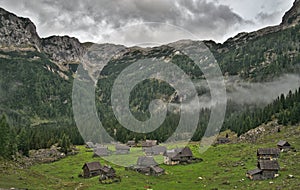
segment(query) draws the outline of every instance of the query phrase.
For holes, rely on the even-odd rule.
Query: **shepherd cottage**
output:
[[[94,155],[92,156],[96,157],[107,156],[109,155],[108,147],[102,146],[104,147],[98,147],[94,149]]]
[[[170,150],[168,150],[163,154],[164,158],[164,164],[168,165],[172,165],[183,164],[193,163],[198,162],[203,160],[199,158],[194,158],[192,152],[189,147],[185,147],[183,148],[178,148]]]
[[[286,141],[281,140],[277,143],[277,147],[282,151],[287,151],[291,149],[291,145]]]
[[[95,176],[100,175],[101,171],[101,164],[98,162],[91,162],[89,163],[85,163],[82,168],[83,170],[83,177],[86,178],[92,177]]]
[[[141,156],[143,157],[139,157],[137,161],[137,165],[134,165],[127,168],[126,169],[132,170],[143,174],[146,175],[151,175],[158,176],[164,174],[164,169],[160,168],[157,163],[152,156]]]

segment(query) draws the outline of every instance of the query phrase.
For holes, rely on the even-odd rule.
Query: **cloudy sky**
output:
[[[68,35],[76,37],[82,42],[89,41],[101,43],[108,42],[129,45],[133,45],[143,43],[164,43],[184,39],[210,39],[221,42],[233,36],[239,32],[256,30],[265,26],[279,24],[283,15],[293,5],[293,0],[84,0],[5,0],[0,0],[0,6],[20,16],[28,17],[36,24],[38,32],[41,37],[46,37],[52,35]]]

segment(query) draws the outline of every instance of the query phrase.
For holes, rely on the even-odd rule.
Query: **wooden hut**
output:
[[[262,178],[265,179],[272,179],[274,178],[277,173],[278,175],[279,168],[280,170],[279,164],[277,160],[259,160],[258,163],[258,167],[261,171],[262,169]]]
[[[98,147],[94,149],[94,153],[93,157],[97,157],[108,156],[109,154],[108,147],[102,146],[104,147]]]
[[[279,151],[287,151],[291,149],[291,146],[287,141],[281,140],[277,143],[277,147],[281,150]]]
[[[129,154],[130,151],[130,147],[129,146],[117,144],[115,147],[116,150],[116,154]]]
[[[249,179],[254,180],[261,180],[262,178],[262,170],[258,168],[257,169],[251,170],[246,173],[246,175]]]
[[[182,163],[187,163],[191,160],[193,160],[193,156],[192,152],[189,147],[185,147],[183,148],[178,148],[166,151],[163,155],[164,155],[164,163],[167,165],[174,165]]]
[[[226,144],[230,142],[230,139],[225,137],[221,137],[217,139],[217,144]]]
[[[167,148],[163,146],[154,146],[152,147],[147,147],[143,148],[145,155],[147,156],[162,155],[166,152]]]
[[[157,163],[152,156],[141,156],[143,157],[139,157],[137,161],[137,165],[134,165],[127,168],[126,169],[134,170],[135,171],[141,173],[145,175],[151,175],[158,176],[164,174],[164,169],[160,168]]]
[[[110,166],[104,165],[106,166],[101,167],[100,172],[100,180],[103,180],[112,179],[116,177],[116,171]]]
[[[147,147],[152,147],[157,145],[157,140],[145,140],[147,141],[142,141],[140,142],[142,147],[144,148]]]
[[[101,168],[101,164],[98,162],[88,162],[90,163],[85,163],[82,168],[83,170],[83,177],[86,178],[93,177],[99,175],[100,175],[101,171],[100,172]]]

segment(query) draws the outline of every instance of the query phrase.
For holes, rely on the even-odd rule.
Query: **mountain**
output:
[[[19,17],[12,13],[0,8],[0,41],[1,49],[16,50],[21,50],[25,51],[29,50],[33,51],[42,52],[48,55],[51,60],[60,64],[56,64],[65,71],[64,64],[71,63],[79,63],[80,59],[84,54],[86,52],[86,48],[80,43],[78,39],[72,37],[66,36],[53,36],[45,38],[40,38],[36,31],[36,26],[32,23],[30,19],[26,18]]]
[[[283,18],[282,21],[281,26],[288,27],[295,26],[299,24],[300,20],[300,1],[298,0],[296,0],[293,5],[291,9],[287,12],[286,13]]]
[[[77,67],[81,64],[82,57],[90,47],[103,51],[105,56],[105,52],[120,52],[106,66],[91,62],[84,62],[83,68],[88,72],[92,80],[96,83],[96,78],[101,70],[101,75],[96,87],[97,108],[100,115],[106,114],[102,120],[111,135],[116,131],[117,140],[126,141],[136,135],[140,138],[145,138],[144,136],[130,133],[119,125],[113,115],[110,101],[113,82],[124,69],[141,58],[171,61],[183,70],[194,81],[203,80],[204,76],[201,70],[197,68],[191,59],[185,55],[177,51],[175,47],[183,44],[192,45],[198,42],[190,41],[182,41],[153,48],[125,47],[120,45],[108,44],[81,43],[78,39],[67,36],[53,36],[46,38],[40,38],[37,33],[35,25],[27,18],[19,17],[3,9],[0,9],[0,104],[0,112],[7,114],[11,124],[17,127],[29,126],[35,127],[32,131],[42,129],[53,130],[51,134],[45,135],[44,140],[40,139],[42,145],[37,147],[43,147],[49,142],[55,141],[62,126],[70,126],[74,128],[64,130],[69,132],[72,141],[78,140],[72,109],[72,86]],[[300,55],[299,51],[300,45],[300,24],[298,24],[300,16],[300,2],[296,0],[294,6],[284,15],[281,25],[268,27],[254,32],[246,33],[241,33],[221,44],[210,41],[204,41],[214,55],[220,66],[225,78],[234,77],[248,81],[262,82],[271,80],[285,73],[299,73],[300,67]],[[178,98],[173,88],[166,83],[159,81],[146,80],[134,88],[130,102],[131,110],[136,117],[142,120],[149,118],[148,105],[152,99],[160,98],[170,103],[178,103]],[[148,137],[159,134],[160,138],[161,142],[174,131],[174,126],[177,126],[178,118],[177,113],[169,113],[168,117],[160,130],[156,131]],[[205,124],[209,116],[206,109],[203,114],[204,118],[197,131],[197,136],[193,139],[199,139],[203,133]],[[237,112],[246,107],[245,105],[229,105],[229,115],[233,112]],[[199,96],[209,96],[208,88],[197,88]],[[42,130],[34,133],[42,134]]]
[[[37,33],[36,30],[36,26],[27,18],[18,17],[15,15],[1,8],[0,9],[0,44],[2,48],[29,48],[27,49],[33,48],[39,51],[40,51],[41,47],[41,43],[40,38]]]

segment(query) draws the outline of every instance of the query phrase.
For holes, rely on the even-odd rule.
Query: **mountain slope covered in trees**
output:
[[[73,118],[71,98],[74,72],[80,58],[91,44],[82,44],[75,38],[55,36],[43,39],[37,35],[34,24],[28,19],[21,18],[1,8],[0,13],[0,40],[0,93],[0,113],[5,116],[14,136],[20,136],[24,139],[33,139],[25,145],[18,144],[16,139],[13,140],[17,148],[23,150],[47,147],[58,141],[67,133],[72,143],[77,144],[83,143]],[[220,65],[222,71],[225,76],[238,76],[247,81],[269,81],[285,73],[299,73],[300,59],[299,50],[300,46],[299,1],[296,1],[293,7],[284,17],[282,24],[251,33],[243,33],[228,40],[223,45],[210,41],[203,42],[208,46]],[[185,71],[193,81],[202,80],[204,75],[187,56],[175,54],[173,49],[167,45],[149,49],[137,48],[126,48],[126,53],[120,57],[112,60],[103,68],[96,92],[97,98],[97,109],[109,134],[113,135],[117,129],[116,139],[124,142],[136,136],[136,140],[147,138],[156,138],[160,141],[164,141],[174,131],[179,119],[179,115],[169,111],[168,116],[162,126],[152,133],[146,135],[132,133],[122,127],[116,120],[113,114],[110,103],[110,94],[113,83],[120,72],[139,58],[158,58],[169,57],[171,61]],[[243,106],[229,102],[227,115],[223,129],[231,129],[240,134],[268,120],[273,116],[277,117],[283,124],[299,122],[295,116],[299,111],[299,91],[291,93],[286,97],[282,96],[267,107],[248,110]],[[134,115],[141,120],[149,118],[148,105],[152,99],[160,98],[167,102],[176,102],[176,94],[173,88],[166,83],[156,80],[146,80],[136,86],[131,94],[130,107]],[[204,133],[209,117],[210,110],[202,109],[199,126],[192,140],[199,140]],[[206,88],[197,88],[198,94],[202,95],[208,93]],[[21,36],[19,43],[15,40],[16,36]]]

